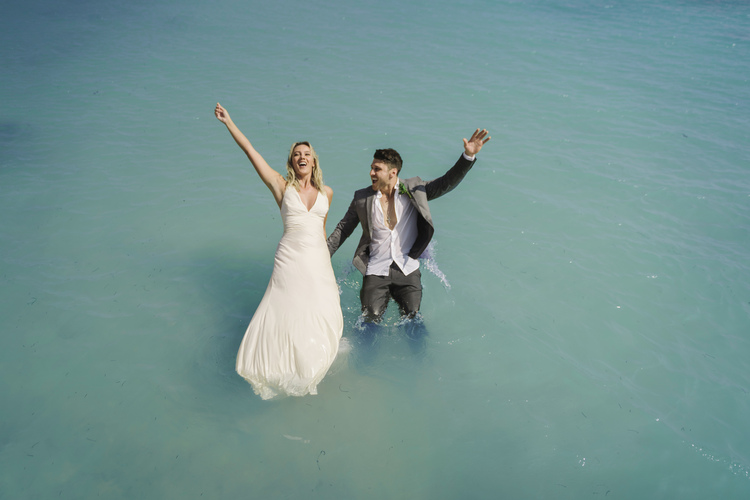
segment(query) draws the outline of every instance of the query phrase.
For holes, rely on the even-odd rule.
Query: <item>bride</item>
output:
[[[317,156],[309,142],[298,142],[292,145],[288,158],[286,178],[271,168],[232,121],[227,110],[217,103],[214,114],[227,128],[237,144],[244,151],[262,180],[270,190],[281,211],[284,231],[276,251],[272,275],[264,295],[246,331],[237,356],[236,371],[251,384],[256,394],[265,399],[289,395],[298,396],[317,393],[317,385],[324,377],[337,354],[343,328],[343,320],[338,289],[335,279],[326,242],[325,224],[333,193],[331,188],[324,185]]]

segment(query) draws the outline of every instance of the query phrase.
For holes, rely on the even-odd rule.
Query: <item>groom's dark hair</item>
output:
[[[396,168],[399,174],[402,167],[402,158],[396,150],[388,148],[389,149],[379,149],[375,151],[373,158],[384,163],[388,166],[388,169]]]

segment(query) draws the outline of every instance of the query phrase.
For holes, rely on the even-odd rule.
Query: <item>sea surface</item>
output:
[[[3,4],[0,29],[0,499],[336,498],[341,499],[750,499],[750,3],[738,0],[318,1],[11,0]],[[319,395],[262,402],[233,370],[237,348],[270,277],[281,221],[275,201],[212,111],[219,101],[273,167],[282,170],[290,143],[311,140],[334,196],[327,224],[329,233],[346,210],[354,190],[368,185],[368,168],[375,148],[395,147],[405,159],[402,177],[436,178],[454,164],[473,129],[488,128],[492,138],[459,188],[431,204],[436,230],[434,250],[423,266],[423,314],[429,335],[423,356],[411,353],[393,304],[370,364],[354,363],[357,348],[320,384]],[[357,332],[360,275],[350,264],[359,229],[332,258],[340,289],[347,339]]]

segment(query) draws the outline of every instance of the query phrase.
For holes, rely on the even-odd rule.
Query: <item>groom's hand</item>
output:
[[[468,140],[465,138],[463,139],[465,151],[465,154],[470,157],[475,156],[482,149],[483,145],[491,139],[486,129],[476,129],[471,138]]]

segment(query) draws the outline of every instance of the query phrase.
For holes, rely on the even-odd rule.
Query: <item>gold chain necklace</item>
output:
[[[383,197],[384,204],[383,208],[385,217],[386,224],[389,229],[393,229],[391,222],[390,207],[391,205],[387,195]],[[394,200],[395,202],[395,198],[394,196]]]

